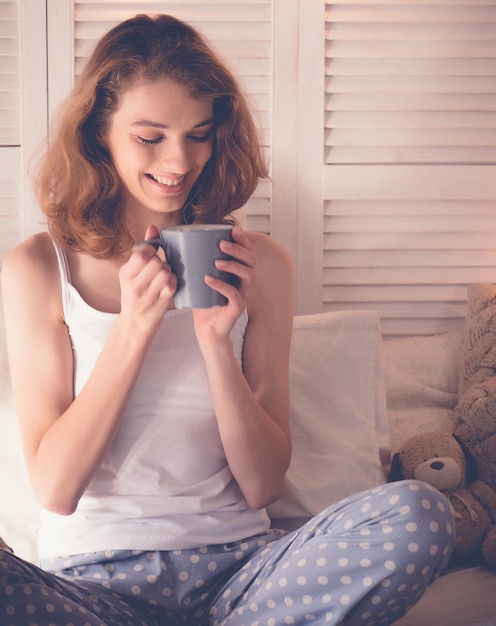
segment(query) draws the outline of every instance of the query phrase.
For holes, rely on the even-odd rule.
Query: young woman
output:
[[[116,26],[102,38],[64,106],[36,180],[41,206],[47,218],[48,232],[37,234],[14,249],[5,261],[2,275],[10,366],[26,462],[33,488],[43,508],[39,540],[40,568],[0,551],[0,620],[2,624],[133,625],[390,624],[414,604],[447,563],[453,544],[453,522],[449,506],[441,494],[418,481],[391,484],[338,502],[293,534],[271,528],[264,507],[280,496],[291,450],[288,416],[288,362],[292,319],[293,269],[287,253],[268,237],[233,227],[233,242],[220,245],[233,258],[221,267],[239,278],[238,288],[206,275],[207,285],[227,297],[227,306],[191,310],[174,308],[176,277],[152,245],[136,246],[169,225],[228,221],[266,173],[249,110],[233,77],[195,29],[164,14],[156,17],[138,16]]]

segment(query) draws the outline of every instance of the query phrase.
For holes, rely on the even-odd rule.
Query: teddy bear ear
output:
[[[478,465],[476,459],[474,455],[468,446],[460,437],[453,433],[454,438],[460,446],[462,450],[465,457],[466,463],[466,483],[470,483],[478,478]]]
[[[402,480],[400,456],[399,452],[395,452],[392,458],[391,466],[389,478],[389,482],[393,482],[397,481]]]

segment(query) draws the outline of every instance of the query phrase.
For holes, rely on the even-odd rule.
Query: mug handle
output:
[[[137,251],[138,250],[142,249],[145,245],[152,245],[155,249],[156,251],[159,247],[162,248],[166,253],[167,251],[167,243],[164,239],[160,237],[156,237],[151,239],[145,240],[139,243],[137,247]]]

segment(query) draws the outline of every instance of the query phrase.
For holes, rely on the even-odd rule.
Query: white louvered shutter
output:
[[[47,131],[47,97],[45,0],[0,0],[0,266],[9,250],[25,238],[43,228],[41,213],[35,202],[29,166]]]
[[[20,238],[21,184],[21,131],[20,66],[20,9],[19,0],[13,1],[1,0],[0,5],[0,264],[5,256],[6,252],[18,242]]]
[[[496,3],[491,0],[419,0],[412,2],[404,0],[340,0],[326,4],[325,27],[325,92],[323,257],[322,308],[328,310],[351,308],[372,308],[381,310],[385,333],[430,333],[460,326],[465,314],[466,285],[471,282],[496,280]]]
[[[28,71],[22,81],[24,99],[21,147],[0,148],[2,195],[16,193],[16,161],[22,153],[24,166],[31,152],[25,142],[39,140],[29,127],[35,116],[43,118],[42,72],[43,42],[42,6],[47,11],[48,79],[49,112],[65,97],[76,72],[101,34],[118,21],[138,12],[168,12],[192,22],[206,33],[244,82],[256,109],[274,179],[261,185],[247,207],[248,227],[266,232],[289,248],[297,263],[297,313],[359,308],[379,309],[385,333],[433,333],[463,324],[467,283],[482,281],[496,282],[496,129],[496,3],[492,0],[336,0],[223,0],[187,2],[20,0],[0,3],[2,14],[20,4],[22,20],[31,22],[22,41],[40,40],[28,60],[20,55]],[[22,209],[21,226],[4,199],[0,209],[0,254],[21,236],[36,228],[38,218]]]
[[[63,3],[51,0],[60,9],[66,11],[69,4],[72,9],[71,15],[74,37],[72,44],[74,59],[73,72],[77,75],[100,36],[117,23],[138,13],[167,13],[191,23],[206,35],[226,61],[247,91],[259,127],[264,149],[269,157],[271,148],[271,121],[272,55],[271,39],[272,35],[272,0],[251,0],[243,2],[236,0],[205,0],[168,2],[164,1],[110,1],[86,0]],[[270,207],[271,185],[264,180],[246,206],[246,213],[249,227],[266,233],[270,233]],[[71,85],[55,86],[56,98],[62,98]],[[51,57],[56,63],[55,56],[61,52],[53,51]]]

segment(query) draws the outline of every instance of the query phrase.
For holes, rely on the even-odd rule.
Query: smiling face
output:
[[[168,78],[150,80],[140,79],[135,80],[121,92],[117,108],[111,117],[105,141],[120,182],[122,206],[127,223],[134,230],[133,226],[140,229],[152,222],[159,227],[179,223],[182,217],[180,210],[184,205],[194,185],[212,154],[214,124],[212,100],[194,100],[182,85]]]

